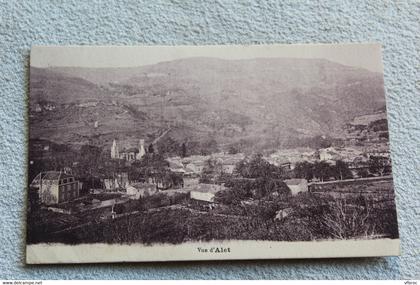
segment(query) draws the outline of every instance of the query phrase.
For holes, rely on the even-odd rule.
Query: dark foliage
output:
[[[187,156],[194,155],[210,155],[210,154],[218,152],[220,150],[217,141],[214,139],[207,139],[200,142],[198,141],[188,141],[185,145],[187,151],[186,154]],[[181,148],[181,152],[182,154],[182,150]],[[211,137],[213,136],[208,136]]]
[[[172,138],[168,136],[166,136],[160,140],[159,141],[157,145],[157,147],[159,151],[159,153],[164,155],[167,156],[175,156],[180,154],[181,152],[181,145],[176,141]]]
[[[371,156],[369,160],[369,170],[371,173],[378,174],[381,176],[383,176],[389,163],[388,162],[386,158],[375,156]]]
[[[220,177],[224,174],[223,170],[223,166],[221,163],[214,159],[208,159],[205,163],[201,173],[199,181],[200,183],[215,184],[219,181]]]
[[[337,160],[336,163],[335,167],[332,168],[332,171],[336,179],[340,179],[340,180],[353,178],[353,176],[348,166],[345,162],[341,160]]]
[[[344,161],[338,160],[335,165],[331,165],[324,161],[319,161],[321,162],[316,161],[315,163],[303,162],[297,163],[294,170],[295,176],[298,178],[304,178],[308,180],[313,180],[311,179],[316,178],[322,181],[327,180],[332,177],[335,179],[340,180],[354,178],[348,166]]]
[[[250,199],[260,199],[272,195],[283,197],[286,197],[290,195],[290,190],[282,180],[269,178],[265,177],[255,179],[245,178],[233,178],[228,180],[224,185],[230,189],[224,191],[218,192],[216,196],[216,201],[227,205],[234,204],[238,205],[242,201]]]
[[[249,159],[245,159],[239,162],[236,166],[234,170],[234,175],[245,178],[261,178],[266,177],[264,178],[280,179],[284,177],[284,173],[282,169],[271,164],[263,158],[262,154],[257,154]]]
[[[313,170],[313,164],[306,161],[302,162],[300,162],[295,165],[295,167],[294,172],[296,177],[300,178],[304,178],[308,180],[309,180],[313,179],[314,175]]]
[[[181,157],[186,157],[187,155],[187,147],[185,143],[182,143],[181,148]]]
[[[368,129],[369,129],[375,132],[382,131],[388,131],[388,124],[387,119],[381,119],[379,120],[374,121],[370,123],[369,122]]]

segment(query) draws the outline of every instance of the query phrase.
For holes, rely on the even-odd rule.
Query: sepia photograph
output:
[[[380,44],[304,44],[300,45],[202,46],[36,46],[31,49],[28,109],[28,142],[26,260],[27,264],[150,261],[212,260],[385,256],[399,255],[399,234],[392,171],[381,50]]]

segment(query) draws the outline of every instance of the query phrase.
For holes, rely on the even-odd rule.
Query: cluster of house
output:
[[[48,171],[39,173],[30,184],[30,191],[37,191],[41,203],[47,205],[60,204],[74,200],[80,197],[81,195],[82,182],[78,181],[73,175],[66,171]],[[160,191],[156,184],[148,182],[129,182],[127,173],[120,173],[114,178],[103,179],[105,191],[115,192],[122,190],[126,197],[130,199],[138,199],[141,197],[152,195]],[[103,190],[97,192],[102,194]],[[92,193],[96,193],[94,189]]]
[[[168,158],[169,166],[171,171],[177,173],[182,174],[186,177],[198,177],[201,173],[208,160],[212,160],[222,166],[224,172],[229,174],[233,173],[233,171],[237,163],[244,159],[245,155],[241,153],[236,154],[220,153],[216,153],[211,155],[206,156],[196,155],[191,156],[182,158],[178,156]]]
[[[307,148],[297,148],[295,149],[286,149],[277,151],[269,155],[264,157],[265,160],[274,165],[282,168],[287,171],[288,170],[294,170],[296,163],[304,161],[313,162],[319,158],[316,152],[311,149]]]
[[[269,163],[281,167],[286,170],[293,171],[296,163],[306,161],[310,162],[321,161],[333,164],[338,160],[342,160],[348,163],[350,169],[355,175],[360,169],[368,167],[368,161],[371,156],[380,157],[390,162],[389,149],[381,144],[366,148],[351,148],[347,147],[337,148],[331,147],[317,150],[305,149],[295,149],[281,150],[264,157]],[[183,179],[182,186],[186,185],[184,190],[189,192],[193,199],[211,202],[218,191],[222,191],[223,187],[218,185],[208,186],[197,182],[209,158],[222,166],[225,173],[232,174],[238,162],[244,159],[245,155],[241,153],[236,154],[216,153],[208,156],[197,155],[186,157],[173,157],[167,158],[169,165],[169,170],[174,173],[180,174]],[[42,203],[49,205],[70,201],[79,197],[82,183],[76,180],[70,171],[46,171],[38,174],[29,186],[37,189]],[[103,186],[103,191],[120,192],[133,199],[154,194],[164,188],[163,181],[150,178],[146,181],[129,181],[128,174],[123,172],[115,174],[115,176],[101,179]],[[120,149],[116,140],[114,140],[111,149],[111,159],[123,159],[130,162],[141,159],[146,153],[144,146],[144,140],[140,139],[138,148]],[[303,179],[291,179],[284,181],[290,189],[293,195],[307,191],[308,187],[307,181]],[[193,183],[189,183],[189,178]]]
[[[263,158],[274,165],[284,168],[286,170],[293,170],[296,164],[304,161],[313,163],[316,161],[324,161],[331,165],[335,165],[338,160],[346,162],[351,170],[355,170],[368,167],[368,162],[371,157],[376,157],[381,158],[389,163],[390,163],[390,157],[389,146],[386,144],[380,143],[382,144],[372,144],[366,147],[329,147],[316,150],[306,149],[293,149],[283,150],[273,153]]]
[[[73,175],[60,171],[47,171],[41,173],[36,176],[30,185],[32,192],[35,188],[38,191],[41,202],[46,205],[58,204],[68,202],[80,197],[81,182],[77,181]],[[126,175],[120,174],[114,180],[108,179],[104,181],[104,185],[107,190],[114,191],[124,189],[122,193],[127,199],[136,199],[153,195],[160,191],[156,184],[149,182],[129,182]],[[188,178],[192,181],[190,187],[186,186],[184,193],[189,193],[191,199],[213,203],[217,193],[226,189],[223,185],[208,184],[198,183],[196,178]],[[288,179],[284,181],[289,188],[292,195],[296,195],[302,192],[308,192],[308,182],[304,179]]]

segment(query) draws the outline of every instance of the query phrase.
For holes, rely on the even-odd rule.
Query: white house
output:
[[[190,192],[190,198],[196,200],[208,202],[214,202],[215,195],[219,192],[224,190],[226,188],[225,187],[221,185],[209,184],[204,184],[202,183],[198,185],[198,187]]]
[[[114,191],[120,189],[125,189],[129,182],[128,179],[128,173],[124,172],[122,172],[117,174],[112,178],[106,178],[102,180],[103,183],[106,190],[109,191]]]
[[[41,202],[47,205],[60,203],[69,201],[79,197],[79,183],[73,176],[60,171],[47,171],[40,173],[35,177],[30,185],[33,188],[37,188]]]
[[[331,148],[328,148],[324,149],[320,149],[319,152],[319,157],[321,161],[323,161],[332,160],[334,156],[333,150]]]
[[[135,183],[131,184],[128,184],[126,188],[127,194],[128,195],[130,199],[137,199],[137,200],[141,197],[146,197],[154,194],[158,192],[156,185],[147,183]]]
[[[308,190],[308,183],[306,179],[288,179],[284,180],[285,183],[291,191],[291,193],[293,196],[298,194],[300,193],[307,192]]]

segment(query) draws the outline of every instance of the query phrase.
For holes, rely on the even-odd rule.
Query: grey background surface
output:
[[[216,278],[220,279],[243,278],[275,278],[360,279],[420,278],[419,216],[420,212],[420,79],[419,75],[420,21],[420,3],[416,1],[239,1],[194,1],[190,0],[156,1],[12,1],[0,0],[0,218],[0,278],[59,279],[99,278],[142,279]],[[26,130],[26,99],[28,95],[28,74],[30,45],[72,45],[87,44],[93,45],[214,44],[302,43],[328,43],[332,42],[379,42],[383,44],[384,64],[392,154],[401,238],[401,257],[361,259],[262,261],[132,264],[25,266],[24,261]]]

